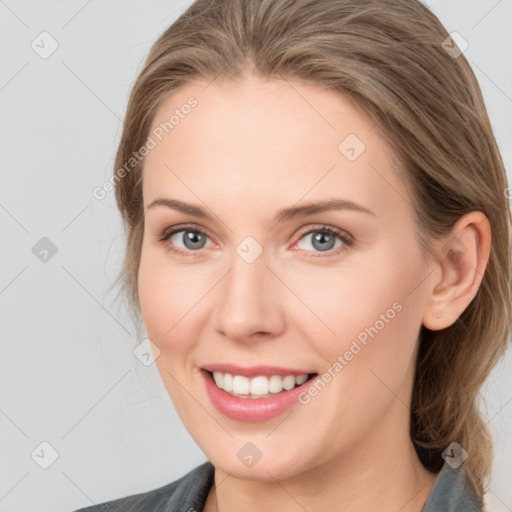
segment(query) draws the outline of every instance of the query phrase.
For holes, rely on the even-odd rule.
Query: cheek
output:
[[[172,312],[175,311],[173,301],[174,294],[166,293],[172,283],[168,283],[168,275],[143,248],[140,263],[138,281],[139,297],[142,314],[149,337],[161,338],[172,324]]]
[[[143,246],[140,264],[138,282],[141,311],[148,336],[160,351],[155,363],[164,385],[176,409],[188,429],[188,418],[198,414],[196,410],[191,414],[188,408],[193,407],[195,402],[190,403],[190,398],[183,390],[183,384],[188,377],[189,367],[188,363],[190,354],[194,347],[194,339],[199,338],[194,335],[193,324],[198,321],[195,315],[199,309],[192,306],[198,302],[196,287],[186,284],[190,277],[175,267],[171,268],[165,254],[161,254],[155,250],[146,250]]]
[[[206,296],[218,278],[217,274],[208,276],[212,271],[200,270],[194,265],[180,265],[169,261],[166,251],[142,247],[138,281],[140,305],[144,322],[148,336],[159,348],[160,356],[157,360],[157,364],[163,365],[174,373],[182,373],[189,370],[189,359],[201,336],[200,330],[208,318],[208,302]]]
[[[327,276],[319,282],[321,293],[309,294],[309,298],[305,299],[318,314],[330,331],[317,346],[327,361],[334,362],[338,356],[345,354],[350,366],[357,366],[366,376],[369,368],[378,368],[391,375],[395,369],[399,380],[401,370],[405,371],[410,362],[421,323],[421,283],[424,276],[415,247],[405,247],[404,251],[382,250],[355,266],[350,266],[350,272],[346,272],[342,269],[328,281]]]
[[[311,399],[312,415],[320,417],[325,416],[324,403],[331,403],[328,429],[330,438],[342,445],[347,439],[356,438],[376,424],[388,409],[397,405],[397,396],[403,404],[409,400],[408,389],[410,371],[413,366],[417,336],[421,323],[421,300],[419,287],[411,293],[415,283],[421,282],[422,271],[417,263],[407,263],[406,258],[398,260],[391,252],[387,258],[381,253],[374,263],[359,267],[348,273],[342,273],[323,288],[325,292],[321,304],[315,303],[322,319],[335,333],[315,340],[315,348],[325,362],[324,375],[331,375],[322,399]]]
[[[161,374],[161,366],[169,367],[169,363],[175,359],[180,351],[180,342],[184,345],[181,331],[186,323],[184,317],[184,305],[189,302],[185,296],[187,292],[180,284],[179,273],[169,271],[168,265],[163,264],[158,256],[142,249],[138,278],[139,296],[141,310],[148,337],[157,345],[160,351],[160,355],[156,362]],[[162,373],[162,378],[166,381],[166,376]]]
[[[198,282],[195,278],[192,284],[187,270],[182,271],[179,266],[171,266],[168,261],[164,250],[149,248],[143,244],[138,277],[139,298],[143,317],[148,333],[153,335],[158,339],[168,338],[172,337],[174,330],[179,323],[180,318],[184,317],[188,309],[198,300],[197,296],[200,292],[197,288]]]

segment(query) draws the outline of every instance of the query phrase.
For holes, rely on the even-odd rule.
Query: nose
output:
[[[284,305],[287,301],[283,291],[284,286],[267,264],[269,264],[263,253],[250,263],[235,252],[232,262],[232,267],[219,285],[219,290],[216,298],[217,304],[214,315],[214,322],[216,330],[223,336],[236,341],[245,342],[263,338],[274,338],[283,332],[285,322]]]

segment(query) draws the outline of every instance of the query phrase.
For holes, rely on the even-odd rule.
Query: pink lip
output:
[[[218,371],[224,373],[229,373],[233,375],[240,375],[249,377],[278,375],[284,377],[288,375],[298,376],[304,374],[317,373],[313,371],[300,370],[271,366],[261,366],[242,367],[231,364],[209,364],[202,368],[211,372]]]
[[[217,386],[208,372],[204,368],[200,372],[205,383],[207,393],[214,406],[223,414],[229,418],[237,421],[254,422],[265,421],[278,416],[298,402],[298,395],[303,392],[317,379],[315,377],[307,381],[303,384],[287,391],[283,391],[267,398],[258,398],[258,399],[234,397]],[[224,368],[229,365],[223,365]],[[241,373],[233,372],[239,375]],[[270,373],[276,376],[276,373]],[[262,375],[261,372],[256,375]],[[286,373],[289,375],[295,373]]]

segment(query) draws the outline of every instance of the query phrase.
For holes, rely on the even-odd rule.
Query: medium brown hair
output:
[[[470,454],[464,464],[471,482],[481,500],[491,472],[493,456],[491,438],[479,410],[480,388],[508,345],[511,326],[511,211],[506,195],[507,177],[476,77],[465,57],[446,51],[447,31],[435,15],[417,0],[197,0],[160,36],[151,49],[131,91],[124,126],[115,161],[115,169],[121,169],[147,141],[155,114],[162,101],[184,84],[199,79],[243,80],[248,72],[267,79],[291,79],[321,85],[349,97],[372,118],[394,151],[413,201],[418,237],[426,255],[432,256],[433,241],[448,234],[458,218],[471,211],[480,210],[488,217],[492,231],[492,244],[487,268],[476,296],[453,325],[435,332],[421,326],[410,414],[410,435],[423,466],[436,473],[443,464],[441,453],[454,440]],[[137,284],[144,225],[141,160],[126,174],[116,180],[116,201],[124,222],[127,239],[124,265],[117,279],[136,317],[141,318]]]

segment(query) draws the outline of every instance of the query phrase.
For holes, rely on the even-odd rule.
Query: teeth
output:
[[[250,379],[250,393],[253,395],[259,395],[257,396],[265,395],[269,393],[269,379],[264,376],[261,376]],[[237,392],[240,393],[240,391]]]
[[[283,387],[285,390],[289,390],[294,388],[295,386],[295,376],[286,376],[283,380]]]
[[[297,377],[296,376],[296,381],[297,385],[300,385],[307,381],[308,377],[308,374],[304,374]]]
[[[234,396],[241,396],[247,398],[258,398],[268,396],[273,393],[278,393],[283,390],[291,390],[297,385],[303,384],[308,378],[308,374],[304,374],[297,376],[290,375],[283,377],[277,375],[273,375],[269,377],[263,376],[258,376],[250,379],[244,376],[218,372],[217,371],[212,373],[216,386]]]
[[[233,392],[239,394],[249,394],[250,386],[250,380],[247,378],[243,376],[235,375],[233,378]]]
[[[270,377],[269,382],[269,391],[272,393],[277,393],[281,391],[283,387],[282,382],[282,378],[279,376],[274,375]]]
[[[223,376],[222,387],[224,390],[229,392],[233,391],[233,376],[230,374],[226,374]],[[221,376],[222,378],[222,374],[220,374]]]

